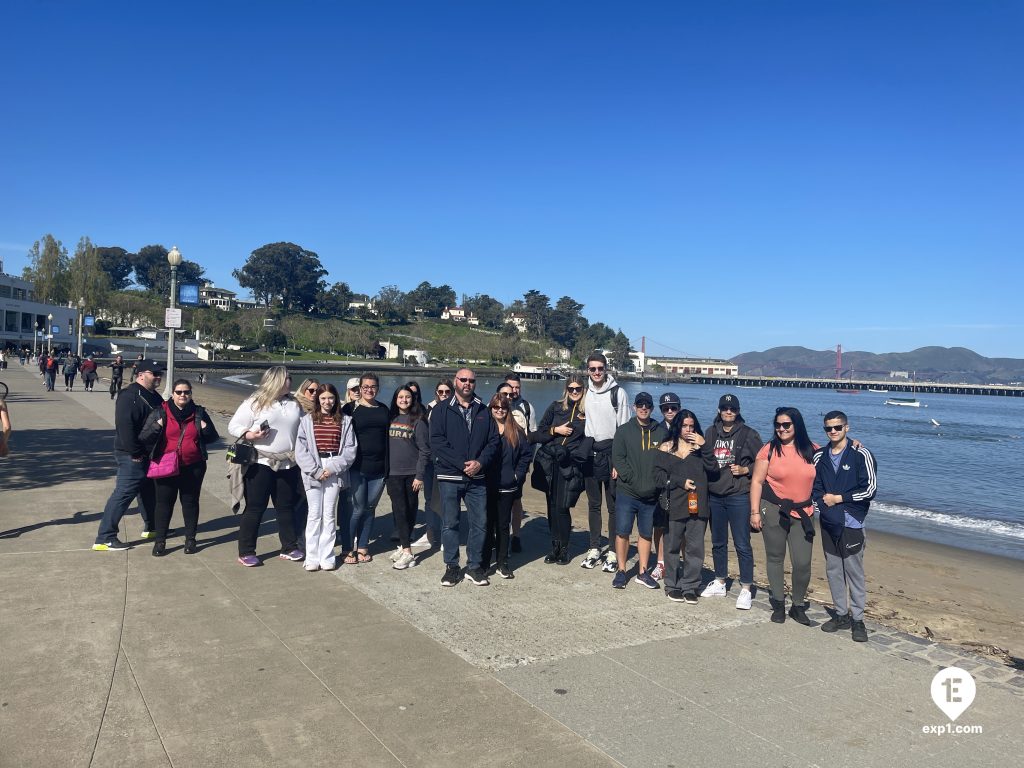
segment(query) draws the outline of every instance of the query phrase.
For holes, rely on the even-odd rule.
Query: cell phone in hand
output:
[[[269,422],[265,419],[260,425],[260,431],[264,432],[269,430]]]

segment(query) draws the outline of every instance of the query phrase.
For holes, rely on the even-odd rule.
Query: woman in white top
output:
[[[305,556],[297,544],[293,515],[295,504],[302,493],[300,475],[294,454],[299,423],[305,413],[290,393],[291,379],[285,366],[273,366],[265,372],[255,393],[241,404],[229,423],[229,434],[251,441],[257,450],[258,460],[247,468],[244,475],[245,508],[241,518],[238,545],[240,564],[249,567],[261,565],[260,559],[256,557],[256,546],[260,524],[269,502],[273,499],[278,524],[282,559],[301,561]]]

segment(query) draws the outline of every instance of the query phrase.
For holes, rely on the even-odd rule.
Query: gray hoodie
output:
[[[594,385],[593,381],[589,380],[585,403],[585,435],[597,441],[610,440],[614,438],[617,428],[631,419],[628,401],[628,394],[621,387],[617,395],[618,411],[613,410],[611,395],[611,390],[618,385],[612,375],[607,375],[604,384],[599,388]]]

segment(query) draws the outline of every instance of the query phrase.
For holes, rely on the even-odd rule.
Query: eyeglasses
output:
[[[471,383],[475,384],[476,382],[476,378],[457,377],[457,381],[458,381],[462,383]]]
[[[825,425],[824,430],[828,433],[835,432],[839,432],[843,431],[846,427],[843,423],[839,425]]]
[[[591,372],[600,372],[605,370],[605,366],[592,366],[587,369]]]
[[[568,393],[577,394],[583,392],[583,387],[577,386],[570,386],[566,388]]]
[[[779,430],[785,431],[791,429],[793,426],[793,422],[786,422],[782,423],[778,422],[774,422],[774,429]]]
[[[174,390],[173,394],[177,395],[182,396],[189,396],[193,393],[192,392],[191,390]]]
[[[659,409],[663,412],[677,412],[680,410],[678,406],[672,405],[664,405]]]
[[[375,391],[380,388],[376,385],[361,385],[360,389],[364,391]]]

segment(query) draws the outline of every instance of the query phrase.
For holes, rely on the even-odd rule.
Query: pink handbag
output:
[[[160,479],[174,477],[180,475],[180,452],[182,443],[186,429],[182,426],[175,451],[166,452],[156,461],[151,460],[147,469],[147,478],[152,479]],[[170,418],[170,415],[165,411],[165,418]]]

